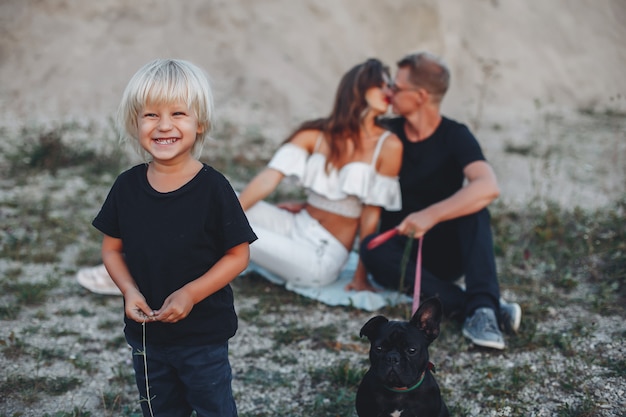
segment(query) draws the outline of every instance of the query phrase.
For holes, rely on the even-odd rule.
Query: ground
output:
[[[109,124],[126,81],[142,63],[163,55],[188,59],[204,67],[211,76],[216,105],[214,139],[205,148],[204,159],[225,173],[238,189],[264,165],[280,141],[302,120],[327,114],[340,76],[354,64],[375,55],[391,65],[409,50],[428,49],[443,56],[450,65],[453,84],[443,103],[443,112],[469,125],[496,172],[503,193],[492,209],[503,296],[522,305],[524,316],[520,335],[507,337],[507,350],[498,354],[469,346],[456,323],[448,322],[430,350],[444,397],[455,416],[621,416],[626,407],[624,282],[626,275],[624,218],[626,187],[626,53],[626,8],[622,0],[588,2],[563,0],[531,4],[519,1],[401,0],[382,2],[374,0],[270,1],[266,2],[189,0],[183,3],[153,1],[7,0],[0,4],[0,416],[135,416],[139,407],[128,351],[122,336],[121,299],[88,293],[75,282],[77,268],[98,263],[99,235],[89,225],[117,173],[135,161],[119,148]],[[314,303],[250,275],[233,282],[241,327],[230,346],[234,375],[233,386],[241,416],[352,416],[355,387],[367,364],[367,345],[357,334],[372,313]],[[379,312],[394,318],[406,317],[406,309],[398,308]]]
[[[93,132],[72,125],[58,131],[21,130],[21,140],[2,140],[0,211],[3,220],[0,235],[0,365],[0,416],[137,416],[139,404],[130,363],[131,353],[123,340],[121,298],[90,293],[78,285],[74,277],[78,268],[99,263],[99,235],[89,224],[119,169],[130,164],[113,146],[106,150],[89,139]],[[445,321],[439,338],[430,348],[443,394],[454,416],[622,416],[626,386],[625,369],[626,302],[626,226],[623,221],[626,205],[618,200],[594,210],[563,207],[539,193],[523,205],[495,203],[492,210],[495,240],[503,297],[521,304],[524,315],[519,335],[507,335],[507,349],[501,353],[476,349],[461,336],[459,323]],[[356,386],[367,366],[367,343],[358,338],[360,327],[376,313],[396,319],[407,318],[409,306],[384,309],[375,313],[319,304],[289,292],[252,274],[237,278],[233,284],[240,327],[229,348],[234,372],[233,387],[241,416],[352,416]],[[211,145],[203,158],[229,174],[238,185],[260,162],[239,162],[232,149],[219,148],[219,142]],[[248,151],[263,155],[267,145],[259,142]],[[532,156],[516,151],[512,155],[532,160]],[[596,116],[585,116],[592,125]],[[605,184],[600,176],[595,185]]]

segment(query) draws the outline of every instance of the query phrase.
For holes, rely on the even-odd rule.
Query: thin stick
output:
[[[135,353],[137,355],[142,355],[144,364],[144,372],[146,388],[146,397],[141,399],[140,402],[143,401],[147,402],[150,414],[151,417],[155,417],[152,409],[150,391],[149,381],[148,374],[147,355],[146,342],[146,320],[144,319],[142,326],[142,341],[143,347],[142,345],[143,350]]]

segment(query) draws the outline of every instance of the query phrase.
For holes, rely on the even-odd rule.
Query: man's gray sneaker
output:
[[[506,333],[517,333],[520,327],[522,315],[522,311],[520,305],[516,303],[508,303],[502,299],[500,301],[500,314],[499,314],[501,329]]]
[[[465,320],[462,330],[463,335],[472,341],[472,343],[478,346],[502,350],[505,346],[504,340],[502,334],[499,329],[497,320],[493,309],[484,307],[476,309],[472,315]]]

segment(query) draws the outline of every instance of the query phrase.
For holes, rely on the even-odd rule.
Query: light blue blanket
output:
[[[349,306],[368,311],[375,311],[386,306],[392,306],[404,303],[411,303],[412,299],[407,295],[394,291],[384,289],[372,282],[373,285],[380,290],[375,292],[369,291],[347,291],[343,288],[350,282],[355,271],[358,261],[358,254],[352,251],[337,281],[326,286],[314,288],[302,287],[286,282],[274,274],[251,262],[249,266],[244,273],[251,272],[255,272],[272,282],[279,285],[284,285],[287,290],[297,293],[305,297],[317,300],[323,303],[334,306]]]

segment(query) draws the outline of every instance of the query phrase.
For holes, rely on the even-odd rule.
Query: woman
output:
[[[402,145],[398,137],[377,125],[377,118],[386,113],[389,105],[389,71],[378,59],[369,59],[349,70],[342,78],[337,90],[332,111],[328,117],[304,122],[280,147],[266,168],[255,177],[238,196],[253,229],[259,238],[250,248],[250,257],[253,262],[285,280],[301,286],[314,287],[326,285],[337,279],[358,236],[364,237],[376,231],[382,208],[398,211],[401,207],[400,189],[397,177],[402,161]],[[271,194],[285,176],[296,176],[308,194],[307,202],[296,206],[275,206],[261,200]],[[83,269],[78,275],[78,282],[94,292],[107,293],[109,280],[103,267]],[[365,267],[359,262],[352,280],[346,287],[347,290],[375,290],[368,280]]]
[[[364,237],[376,231],[382,207],[388,210],[399,210],[401,206],[400,188],[397,178],[402,160],[402,145],[398,138],[377,124],[377,118],[388,110],[388,70],[378,59],[370,59],[354,67],[342,77],[336,95],[333,110],[328,117],[305,122],[282,144],[266,168],[253,179],[239,195],[239,199],[259,240],[250,248],[251,260],[286,281],[300,286],[315,287],[326,285],[336,280],[347,259],[357,235]],[[297,207],[277,207],[261,201],[273,192],[285,176],[296,176],[308,194],[307,202]],[[374,290],[368,281],[363,265],[359,262],[352,280],[347,286],[348,290]]]

